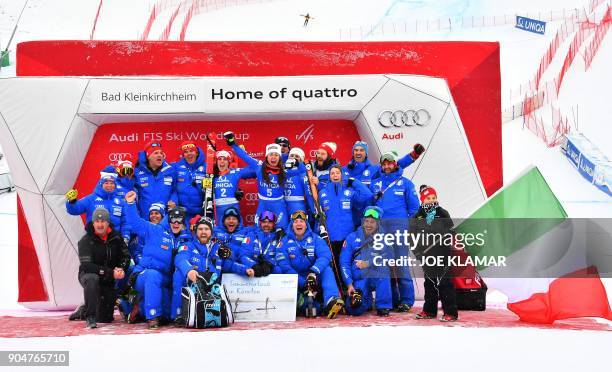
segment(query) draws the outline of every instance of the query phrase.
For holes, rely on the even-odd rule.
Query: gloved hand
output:
[[[275,240],[278,242],[286,235],[284,230],[280,227],[275,230]]]
[[[382,199],[383,193],[382,191],[378,191],[378,193],[377,191],[374,197],[375,202],[376,201],[380,200],[381,197]]]
[[[350,305],[352,308],[356,308],[360,307],[363,301],[362,291],[359,289],[357,289],[351,294],[350,299]]]
[[[272,269],[272,265],[268,262],[264,260],[261,260],[260,262],[254,265],[253,265],[252,269],[253,269],[255,273],[255,277],[264,277],[270,275]]]
[[[285,169],[289,170],[294,168],[297,164],[297,161],[295,159],[289,158],[285,163]]]
[[[350,170],[353,170],[356,166],[356,164],[352,161],[347,164],[347,168]]]
[[[71,203],[76,201],[78,196],[78,192],[77,189],[70,189],[65,195],[68,201],[69,202]]]
[[[224,137],[228,146],[231,146],[235,144],[235,135],[233,132],[229,131],[223,134]]]
[[[119,176],[122,177],[126,177],[131,178],[134,172],[133,168],[128,165],[124,165],[121,167],[119,167],[116,169]]]
[[[316,292],[317,290],[317,278],[316,274],[311,272],[312,273],[309,273],[306,279],[306,287],[307,291],[312,292]]]
[[[410,155],[415,161],[424,151],[425,153],[425,147],[422,145],[418,143],[416,144],[415,144],[413,148],[413,152],[410,153]]]
[[[206,177],[202,179],[202,190],[204,190],[204,191],[213,187],[213,179],[209,177]]]
[[[329,236],[327,230],[326,230],[323,225],[319,226],[319,236],[325,240],[328,239]]]
[[[228,246],[221,244],[218,250],[218,254],[220,258],[225,259],[226,259],[230,258],[232,254],[232,251]]]
[[[238,188],[235,192],[235,194],[234,195],[237,200],[240,201],[243,199],[244,195],[244,191]]]
[[[347,183],[347,187],[350,187],[348,188],[352,187],[353,183],[355,180],[355,178],[354,177],[350,177],[349,179],[348,177]]]

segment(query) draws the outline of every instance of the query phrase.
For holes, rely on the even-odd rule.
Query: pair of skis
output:
[[[319,234],[326,242],[330,250],[332,259],[332,268],[334,273],[339,295],[343,302],[346,303],[344,293],[342,289],[342,279],[340,275],[339,267],[336,261],[331,242],[329,237],[326,220],[326,216],[321,206],[319,199],[317,186],[314,184],[313,180],[314,176],[311,163],[305,163],[306,170],[309,184],[317,217],[317,221],[319,225]]]
[[[206,135],[206,140],[207,144],[205,153],[206,171],[203,181],[208,183],[211,186],[204,188],[204,196],[202,208],[203,209],[204,217],[211,221],[215,221],[214,192],[214,169],[216,150],[214,139],[215,135],[213,132]]]

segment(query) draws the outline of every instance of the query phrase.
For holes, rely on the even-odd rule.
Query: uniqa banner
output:
[[[546,26],[546,22],[541,21],[532,19],[525,17],[520,16],[516,15],[516,28],[518,28],[526,31],[543,35],[545,34]]]

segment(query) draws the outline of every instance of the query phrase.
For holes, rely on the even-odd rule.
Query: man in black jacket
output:
[[[78,278],[80,283],[84,289],[85,309],[85,317],[88,328],[97,328],[96,322],[112,322],[115,303],[117,295],[115,291],[115,280],[123,279],[130,262],[129,252],[120,232],[116,231],[110,223],[110,216],[108,210],[100,206],[93,213],[91,222],[86,226],[86,235],[82,237],[78,244],[78,249],[80,264]]]

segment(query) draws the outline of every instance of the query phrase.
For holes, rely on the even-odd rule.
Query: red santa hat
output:
[[[335,155],[337,148],[337,144],[333,142],[323,142],[319,147],[319,149],[326,151],[329,156],[329,157],[333,158]]]

